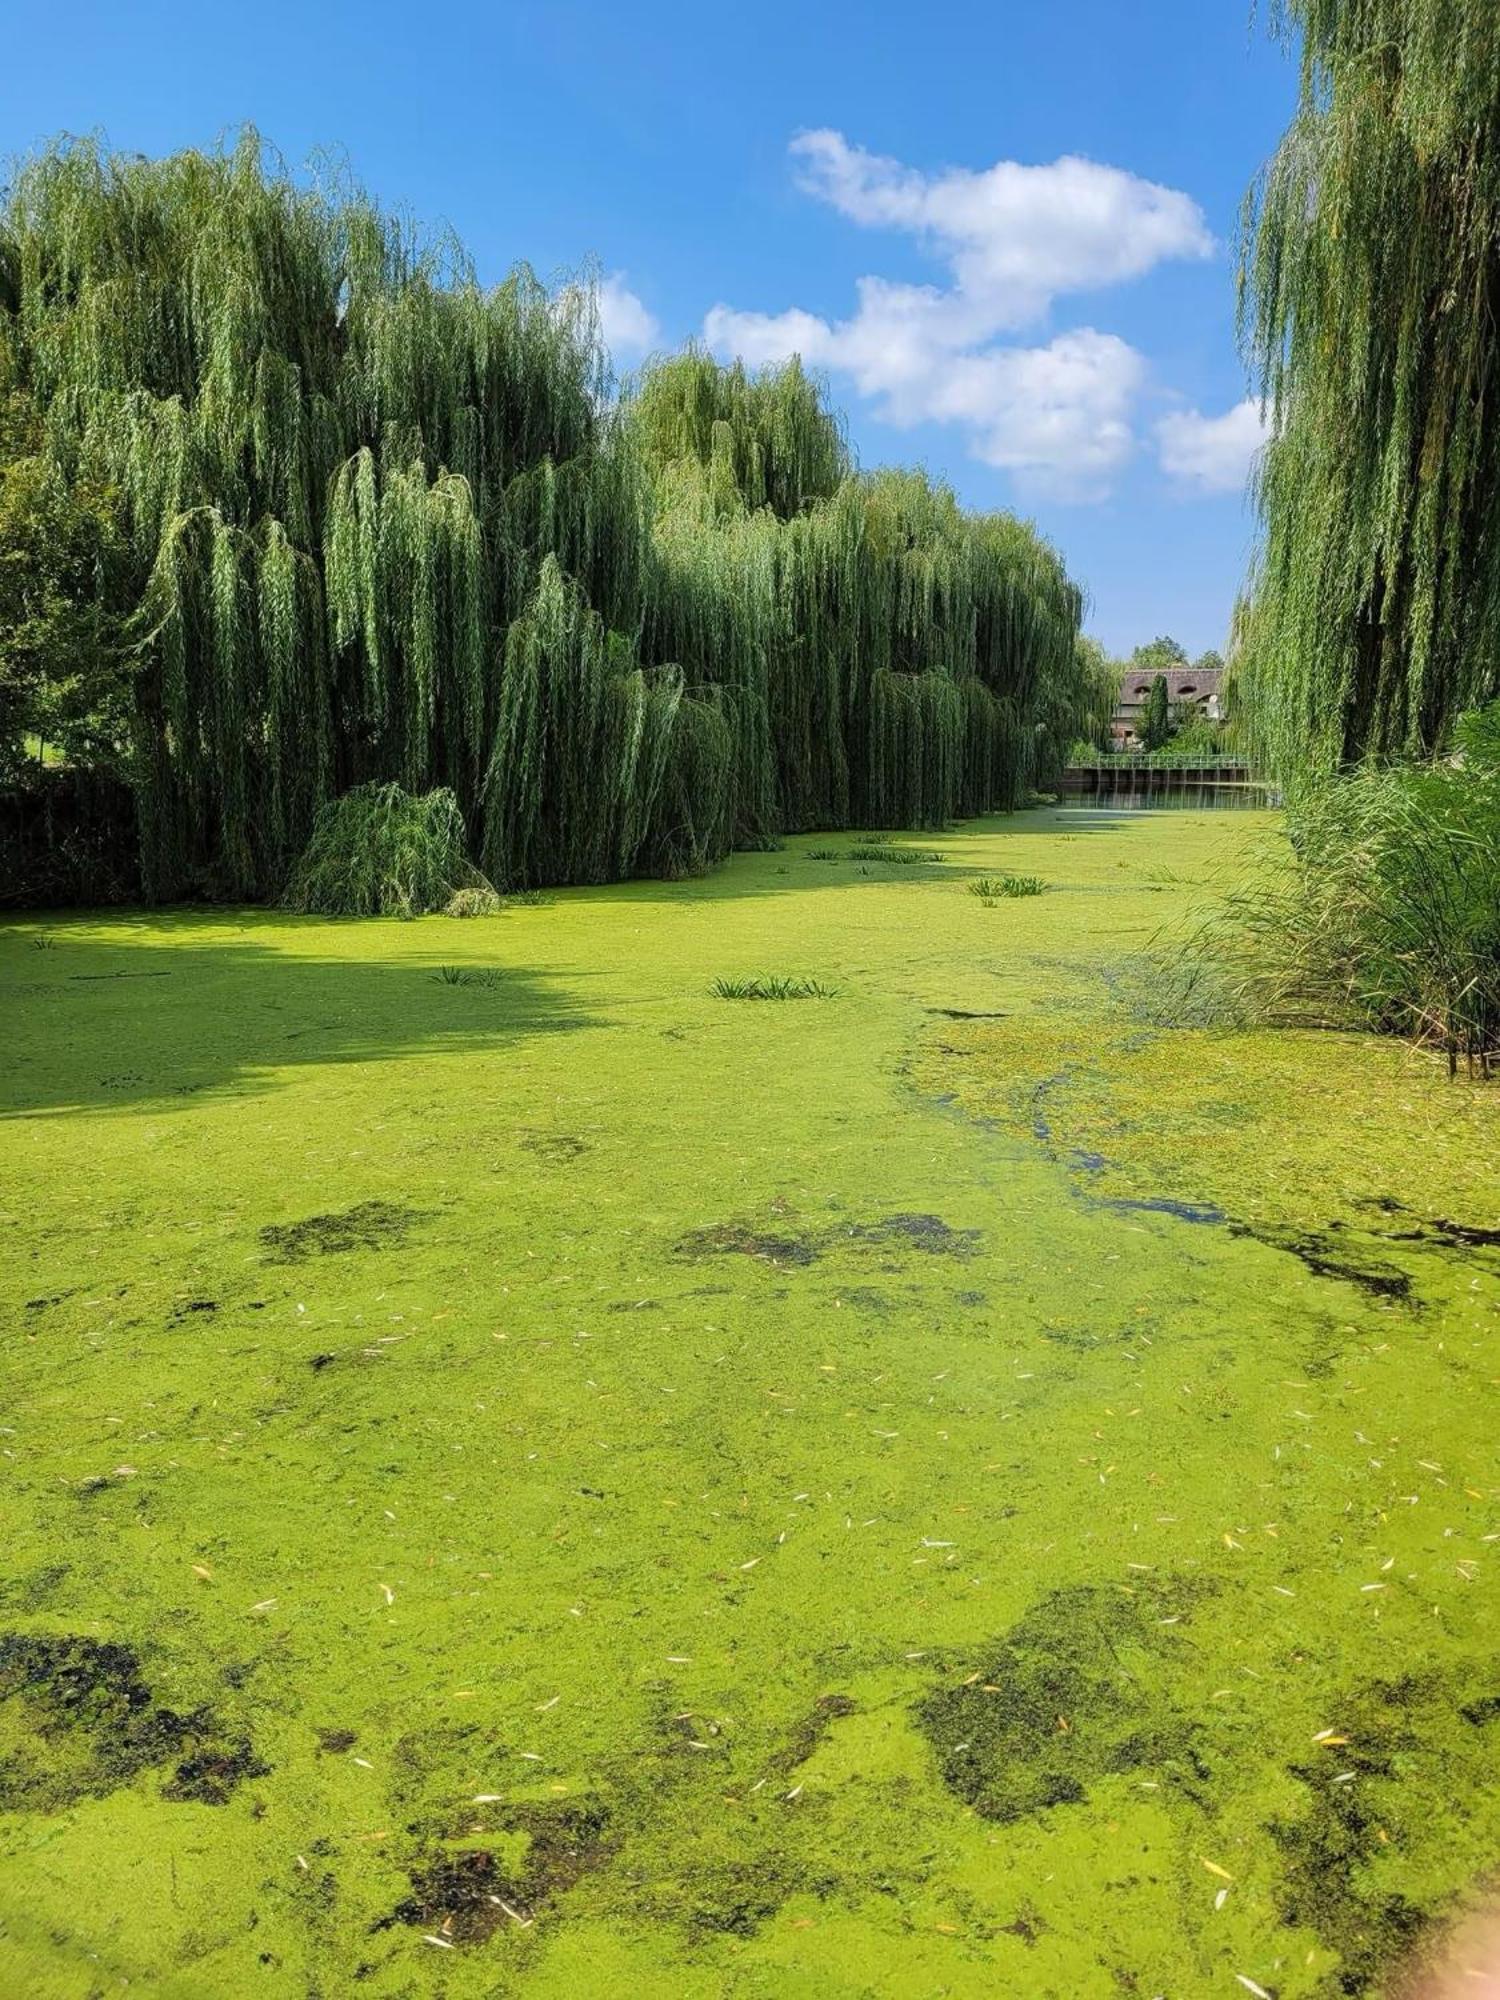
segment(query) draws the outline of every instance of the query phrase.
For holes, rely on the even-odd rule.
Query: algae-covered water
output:
[[[700,881],[568,891],[490,920],[332,923],[243,910],[13,921],[1,933],[5,1532],[0,1589],[0,1992],[21,1996],[570,1996],[1295,1996],[1397,1992],[1411,1952],[1500,1862],[1500,1667],[1496,1654],[1499,1098],[1396,1047],[1336,1036],[1168,1026],[1150,956],[1252,866],[1266,816],[1042,811],[898,845],[941,860],[852,861],[845,838],[799,839]],[[762,1003],[714,998],[715,978],[806,975],[833,997]],[[966,884],[1009,871],[1041,876],[1043,895],[985,902]]]

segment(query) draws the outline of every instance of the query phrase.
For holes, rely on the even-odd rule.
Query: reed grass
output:
[[[1291,816],[1292,853],[1259,890],[1236,898],[1218,939],[1259,1013],[1273,1020],[1323,1027],[1358,1027],[1400,1036],[1444,1055],[1451,1075],[1459,1065],[1488,1076],[1500,1062],[1500,706],[1499,702],[1460,723],[1455,757],[1386,768],[1370,767],[1307,789]]]
[[[444,965],[439,967],[433,976],[436,982],[453,987],[474,987],[486,989],[494,989],[503,983],[503,973],[499,968],[491,967],[478,968]]]
[[[806,999],[822,999],[836,997],[838,989],[811,978],[779,976],[719,977],[713,982],[711,990],[714,996],[725,999],[783,1001]]]
[[[913,865],[942,863],[946,857],[940,852],[902,847],[885,843],[856,843],[847,850],[847,858],[864,862],[876,862],[889,865]]]

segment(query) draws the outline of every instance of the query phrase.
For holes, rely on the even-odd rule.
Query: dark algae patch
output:
[[[1312,1931],[1339,1959],[1319,1990],[1331,1996],[1413,1992],[1412,1981],[1443,1932],[1449,1898],[1426,1904],[1403,1883],[1403,1858],[1432,1834],[1419,1787],[1439,1783],[1455,1821],[1435,1829],[1439,1838],[1462,1839],[1462,1823],[1480,1802],[1480,1791],[1495,1781],[1494,1745],[1482,1735],[1499,1705],[1494,1694],[1457,1699],[1457,1712],[1470,1726],[1467,1741],[1451,1732],[1456,1689],[1439,1674],[1416,1674],[1368,1683],[1339,1703],[1338,1743],[1295,1760],[1288,1771],[1304,1795],[1301,1810],[1274,1818],[1267,1828],[1284,1861],[1276,1902],[1283,1921]],[[1401,1976],[1394,1986],[1385,1983],[1399,1966]]]
[[[223,1805],[243,1779],[267,1774],[248,1743],[230,1736],[212,1711],[201,1707],[183,1715],[157,1702],[131,1647],[81,1636],[8,1634],[0,1638],[0,1734],[9,1744],[0,1762],[0,1809],[43,1812],[128,1785],[141,1771],[176,1761],[160,1792],[168,1800]]]
[[[450,1850],[418,1863],[410,1872],[411,1891],[379,1926],[416,1925],[459,1943],[480,1943],[503,1926],[533,1921],[536,1913],[610,1858],[610,1810],[596,1799],[507,1807],[488,1842]]]
[[[966,1258],[977,1253],[982,1234],[977,1230],[954,1228],[935,1213],[897,1212],[877,1219],[791,1233],[736,1221],[690,1231],[673,1245],[677,1254],[696,1258],[714,1255],[746,1255],[774,1265],[806,1267],[839,1246],[907,1249],[935,1256]]]
[[[1002,1824],[1086,1802],[1095,1783],[1107,1775],[1141,1773],[1200,1803],[1211,1771],[1172,1700],[1160,1620],[1183,1613],[1185,1592],[1153,1591],[1144,1607],[1106,1589],[1077,1585],[1045,1597],[956,1683],[933,1690],[919,1705],[916,1719],[932,1746],[945,1785],[984,1818]]]
[[[1105,1205],[1118,1211],[1160,1214],[1191,1224],[1214,1226],[1225,1224],[1229,1219],[1223,1210],[1211,1203],[1187,1201],[1168,1197],[1119,1197],[1108,1200]],[[1086,1157],[1083,1163],[1097,1171],[1108,1163],[1102,1161],[1090,1162]]]
[[[400,1248],[414,1225],[425,1218],[424,1211],[374,1198],[339,1212],[314,1215],[292,1224],[263,1226],[258,1237],[270,1254],[268,1262],[293,1263],[312,1258],[364,1249]]]
[[[847,1237],[854,1242],[903,1245],[928,1254],[966,1258],[975,1255],[981,1239],[979,1230],[953,1228],[938,1215],[925,1213],[895,1213],[874,1222],[850,1225]]]
[[[776,1918],[789,1898],[797,1894],[826,1896],[837,1887],[836,1877],[810,1874],[804,1865],[787,1856],[761,1856],[754,1862],[727,1863],[707,1880],[695,1883],[695,1897],[688,1914],[688,1933],[695,1940],[722,1937],[751,1939]]]
[[[840,1719],[856,1713],[858,1705],[850,1696],[837,1692],[831,1692],[820,1696],[786,1743],[771,1760],[772,1767],[779,1772],[790,1772],[808,1760],[820,1746],[831,1726]]]
[[[573,1135],[532,1133],[523,1137],[520,1142],[523,1149],[550,1165],[566,1166],[577,1160],[590,1150],[587,1142]]]
[[[216,1743],[194,1750],[180,1762],[172,1776],[162,1787],[162,1796],[169,1800],[194,1802],[211,1805],[223,1805],[244,1779],[267,1775],[269,1769],[255,1756],[248,1743],[233,1744]],[[189,1733],[196,1718],[189,1718]]]
[[[1290,1226],[1236,1224],[1234,1230],[1298,1258],[1314,1276],[1342,1280],[1374,1298],[1405,1302],[1412,1298],[1413,1282],[1410,1275],[1362,1245],[1337,1223],[1324,1230],[1302,1231]]]
[[[679,1238],[674,1247],[676,1254],[690,1258],[724,1255],[743,1255],[774,1265],[808,1266],[821,1254],[815,1241],[805,1236],[764,1231],[746,1223],[723,1223],[694,1230]]]

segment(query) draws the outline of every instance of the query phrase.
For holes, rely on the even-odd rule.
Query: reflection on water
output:
[[[1166,781],[1163,773],[1151,784],[1125,782],[1098,790],[1075,788],[1064,782],[1060,802],[1068,807],[1120,812],[1171,809],[1264,809],[1280,804],[1279,794],[1269,785],[1245,781],[1219,783]]]

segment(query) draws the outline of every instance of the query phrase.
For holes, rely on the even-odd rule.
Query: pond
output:
[[[1268,814],[1063,807],[888,842],[802,837],[695,881],[576,889],[474,921],[332,922],[224,908],[17,920],[0,925],[6,1253],[0,1273],[8,1524],[0,1648],[0,1990],[76,1993],[109,1979],[174,1993],[367,1993],[537,1996],[1160,1994],[1376,1992],[1500,1851],[1500,1679],[1494,1667],[1500,1167],[1494,1093],[1369,1039],[1228,1029],[1183,986],[1182,941],[1279,832]],[[781,978],[817,989],[790,1001],[716,997]]]

